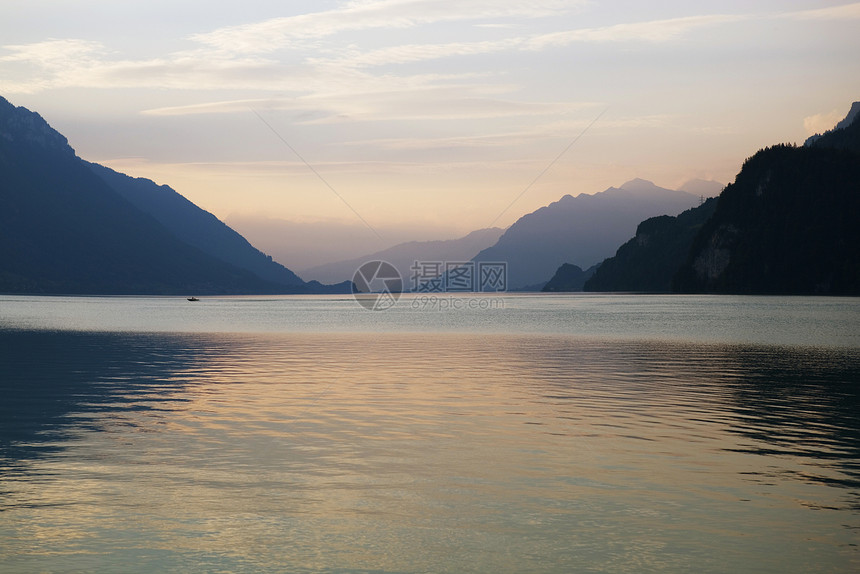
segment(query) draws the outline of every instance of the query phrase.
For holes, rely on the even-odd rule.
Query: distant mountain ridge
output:
[[[789,294],[860,295],[860,154],[821,146],[801,148],[780,144],[760,151],[746,161],[736,179],[721,195],[715,211],[695,239],[687,259],[678,272],[673,285],[675,291],[745,294]]]
[[[734,183],[728,186],[721,195],[715,211],[695,239],[688,258],[677,274],[673,284],[676,291],[695,292],[775,294],[860,295],[860,120],[860,103],[854,102],[848,115],[836,127],[801,147],[778,145],[759,151],[745,162]]]
[[[574,292],[583,291],[584,285],[593,275],[598,266],[594,266],[584,271],[578,266],[567,263],[564,263],[556,272],[553,276],[543,287],[540,291],[547,292]]]
[[[612,255],[619,246],[633,235],[640,221],[658,215],[675,215],[698,204],[700,200],[699,196],[685,192],[658,187],[650,181],[634,179],[617,188],[610,188],[594,195],[582,194],[575,197],[568,195],[519,219],[503,234],[495,245],[481,251],[472,261],[479,262],[507,262],[508,288],[514,290],[528,286],[543,286],[563,263],[571,263],[581,268],[588,268]]]
[[[84,162],[115,191],[140,210],[152,216],[180,239],[208,254],[239,267],[253,272],[263,279],[284,285],[298,286],[304,283],[296,274],[256,249],[243,237],[210,213],[200,208],[167,185],[159,185],[145,178],[134,178],[95,163]]]
[[[78,158],[64,136],[52,128],[39,114],[13,105],[0,96],[0,292],[31,293],[132,294],[210,294],[305,293],[329,289],[317,284],[305,284],[287,269],[275,267],[240,236],[168,188],[162,188],[146,180],[135,180]],[[335,287],[345,291],[349,285]]]
[[[807,141],[805,146],[779,145],[761,150],[745,162],[734,182],[726,187],[719,197],[673,218],[664,216],[647,219],[638,226],[636,236],[621,246],[613,257],[606,259],[584,286],[586,291],[692,292],[744,294],[860,295],[860,125],[857,102],[848,117],[832,130]],[[552,283],[561,285],[569,270],[560,268]]]
[[[321,281],[351,280],[354,273],[365,262],[377,260],[390,262],[399,272],[406,288],[410,285],[411,268],[415,262],[467,262],[483,249],[495,243],[504,231],[499,228],[488,228],[474,231],[463,237],[451,240],[423,241],[415,241],[398,244],[390,248],[360,257],[310,268],[302,271],[303,276]]]
[[[665,215],[648,219],[639,224],[635,236],[619,248],[614,256],[603,261],[592,276],[582,286],[582,291],[610,292],[614,291],[637,292],[671,292],[674,276],[686,259],[695,236],[714,211],[717,203],[717,198],[711,198],[701,205],[686,211],[675,217]]]
[[[725,186],[723,184],[713,180],[706,180],[698,178],[687,181],[677,188],[680,191],[684,191],[704,198],[717,197]]]

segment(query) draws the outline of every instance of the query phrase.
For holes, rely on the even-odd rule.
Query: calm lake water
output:
[[[349,297],[206,298],[194,304],[179,298],[0,297],[0,572],[858,572],[860,559],[860,300],[827,298],[554,295],[428,298],[404,296],[390,311],[367,311]]]

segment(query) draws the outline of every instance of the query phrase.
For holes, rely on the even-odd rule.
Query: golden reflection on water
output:
[[[860,565],[858,549],[860,476],[856,412],[857,352],[601,341],[553,336],[513,336],[399,333],[129,337],[110,355],[102,338],[77,351],[84,382],[105,392],[92,398],[66,397],[70,409],[51,424],[63,429],[52,453],[25,456],[0,468],[0,571],[151,571],[608,572],[848,571]]]

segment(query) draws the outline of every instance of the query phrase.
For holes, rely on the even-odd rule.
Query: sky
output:
[[[245,222],[278,220],[353,230],[357,245],[385,247],[399,240],[452,238],[480,228],[511,225],[517,218],[567,194],[595,193],[638,177],[672,189],[695,177],[731,183],[745,158],[769,144],[796,142],[833,126],[860,97],[860,2],[806,0],[693,2],[685,1],[497,0],[212,1],[154,0],[4,0],[0,13],[0,96],[39,113],[68,138],[80,157],[172,187],[222,219]]]

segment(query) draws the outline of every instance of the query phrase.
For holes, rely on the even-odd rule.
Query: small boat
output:
[[[191,302],[195,302],[199,301],[199,299],[195,297],[191,296],[193,297],[188,297],[187,300]]]

